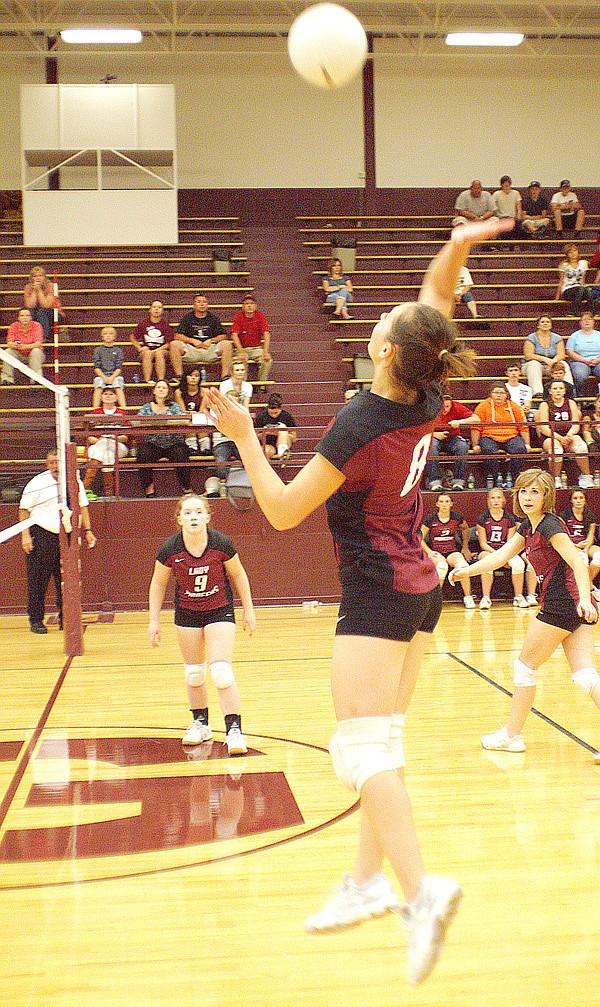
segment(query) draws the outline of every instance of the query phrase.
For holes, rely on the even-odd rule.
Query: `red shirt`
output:
[[[14,343],[21,343],[25,345],[32,345],[36,343],[43,343],[43,330],[41,324],[32,320],[24,331],[18,319],[9,326],[7,336],[7,345]]]
[[[261,345],[264,334],[270,330],[265,316],[261,311],[257,310],[251,318],[247,317],[243,310],[239,310],[234,317],[232,324],[232,335],[237,335],[243,348]]]
[[[449,422],[457,420],[464,420],[472,416],[473,412],[469,408],[458,402],[452,401],[450,408],[448,412],[440,413],[436,430],[448,432],[455,434],[460,432],[457,429],[450,427]]]

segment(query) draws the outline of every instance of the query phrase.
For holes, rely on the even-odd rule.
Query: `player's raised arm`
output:
[[[460,269],[466,262],[471,249],[474,245],[487,240],[492,240],[500,234],[514,228],[514,221],[510,219],[500,219],[494,217],[484,221],[455,227],[449,240],[431,262],[424,279],[419,295],[419,301],[437,309],[448,317],[452,316],[455,305],[454,293]]]

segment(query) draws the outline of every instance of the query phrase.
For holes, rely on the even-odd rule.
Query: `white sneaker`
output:
[[[458,884],[450,879],[432,876],[424,876],[421,881],[420,892],[416,904],[408,904],[403,906],[400,911],[408,931],[409,944],[408,951],[408,981],[414,985],[421,983],[430,975],[440,955],[444,942],[447,928],[452,921],[459,907],[462,896],[462,890]]]
[[[592,488],[594,485],[594,481],[592,476],[583,474],[578,477],[578,483],[579,487],[586,489]]]
[[[526,597],[527,603],[529,607],[536,607],[538,604],[538,600],[536,594],[528,594]]]
[[[476,604],[473,595],[464,596],[463,601],[464,607],[467,609],[476,609]]]
[[[231,727],[226,736],[226,742],[228,753],[230,756],[247,754],[248,749],[245,737],[238,727]]]
[[[562,487],[562,483],[560,477],[556,476],[554,480],[554,485],[556,489],[561,489]]]
[[[343,928],[383,914],[392,909],[400,910],[400,904],[398,898],[386,876],[378,872],[362,885],[358,885],[349,875],[345,876],[343,883],[320,912],[308,918],[305,923],[305,930],[310,933],[319,933]]]
[[[182,745],[199,745],[212,739],[212,731],[209,725],[204,723],[200,719],[195,719],[188,729],[182,740]]]
[[[515,595],[513,602],[513,607],[522,608],[529,608],[529,603],[521,593],[520,595]]]
[[[482,596],[479,605],[479,610],[488,610],[492,608],[492,603],[490,597],[486,596]]]
[[[505,726],[497,731],[482,737],[481,742],[483,748],[489,750],[516,752],[514,753],[524,752],[526,748],[522,735],[519,734],[513,737],[509,737]]]
[[[593,598],[597,601],[600,601],[600,590],[597,586],[593,586],[591,590],[591,594]]]

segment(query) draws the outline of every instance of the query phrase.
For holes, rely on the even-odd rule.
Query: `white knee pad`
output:
[[[222,661],[215,662],[210,665],[210,671],[212,680],[217,689],[225,689],[232,685],[235,681],[232,666],[230,663]]]
[[[512,572],[516,574],[524,573],[525,569],[525,563],[520,555],[516,555],[509,560],[509,566]]]
[[[399,769],[404,767],[405,763],[405,756],[403,746],[403,735],[406,719],[406,714],[395,713],[392,715],[388,743],[388,752],[395,769]]]
[[[187,685],[191,687],[199,687],[203,685],[206,679],[206,663],[201,664],[184,664],[185,678]]]
[[[586,695],[591,696],[594,689],[600,682],[600,677],[593,667],[580,669],[572,674],[572,680],[574,684],[580,687]]]
[[[436,570],[441,584],[446,577],[448,572],[448,565],[445,560],[441,560],[436,563]]]
[[[530,668],[519,659],[514,660],[514,682],[515,686],[531,687],[536,685],[536,671]]]
[[[329,750],[336,774],[343,784],[351,790],[360,792],[366,781],[379,773],[396,770],[388,750],[391,717],[364,717],[340,721],[338,725],[338,732],[331,738]]]

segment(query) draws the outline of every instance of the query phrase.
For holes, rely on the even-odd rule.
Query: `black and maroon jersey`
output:
[[[185,408],[187,412],[196,412],[200,411],[203,393],[201,388],[193,395],[187,391],[187,383],[183,379],[180,385],[180,389],[183,399]]]
[[[534,532],[527,517],[516,531],[525,539],[525,553],[536,573],[538,582],[540,607],[542,611],[564,616],[566,610],[579,603],[579,596],[574,574],[572,569],[552,546],[549,540],[557,533],[568,534],[565,523],[554,514],[546,514]]]
[[[423,523],[428,528],[427,543],[431,549],[445,555],[462,550],[462,540],[461,527],[464,519],[460,513],[451,510],[448,521],[442,521],[436,512],[427,516]]]
[[[156,557],[158,561],[171,569],[175,578],[175,607],[197,611],[210,611],[232,604],[233,598],[231,587],[225,568],[223,564],[237,553],[232,540],[218,531],[207,529],[208,541],[204,553],[199,557],[192,556],[185,548],[182,530],[175,534],[163,543]]]
[[[552,428],[554,432],[562,436],[566,435],[575,421],[573,419],[571,414],[569,401],[566,399],[562,406],[556,406],[550,401],[548,402],[549,414],[549,421],[557,425]]]
[[[509,533],[510,529],[516,525],[516,519],[504,510],[501,517],[497,519],[492,517],[489,509],[476,519],[476,525],[484,529],[486,534],[487,543],[492,549],[497,550],[508,541]]]
[[[585,512],[581,519],[575,517],[572,508],[567,508],[561,512],[560,517],[566,524],[568,533],[573,542],[577,544],[585,540],[589,532],[591,520],[586,517]]]
[[[420,528],[422,516],[422,501],[419,486],[442,402],[439,388],[435,386],[411,405],[397,403],[369,391],[358,393],[339,412],[317,447],[318,452],[346,476],[346,482],[327,500],[328,523],[334,539],[341,578],[358,574],[388,585],[397,591],[420,594],[432,590],[440,583],[434,566],[422,547]]]

